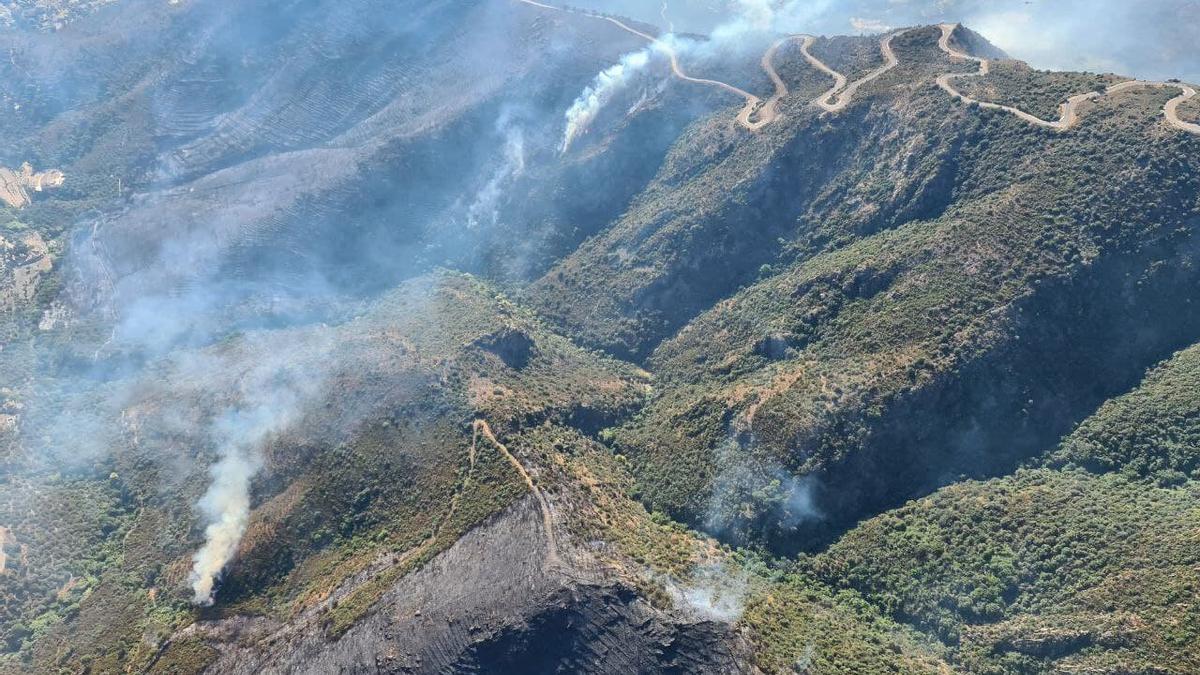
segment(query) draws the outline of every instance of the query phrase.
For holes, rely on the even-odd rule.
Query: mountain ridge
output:
[[[0,672],[675,672],[1185,672],[1193,666],[1197,467],[1195,374],[1200,315],[1190,297],[1200,279],[1200,146],[1188,84],[1028,70],[957,24],[918,26],[869,37],[761,36],[747,49],[530,1],[272,0],[263,6],[135,1],[79,16],[52,35],[19,30],[0,38],[12,57],[0,69],[23,107],[8,118],[0,159],[62,168],[64,184],[0,211],[0,288],[6,303],[0,330]],[[600,101],[569,143],[569,112]]]

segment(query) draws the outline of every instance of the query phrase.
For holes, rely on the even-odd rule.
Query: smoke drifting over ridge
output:
[[[669,0],[667,14],[681,32],[713,33],[724,24],[744,22],[747,15],[761,17],[769,13],[772,30],[781,33],[805,32],[831,34],[871,32],[884,28],[949,21],[964,23],[1013,56],[1039,68],[1100,71],[1151,79],[1177,78],[1200,83],[1200,53],[1195,48],[1195,36],[1200,33],[1200,5],[1194,0],[1161,0],[1141,4],[1119,0],[1043,2],[1016,0],[778,0]],[[582,0],[584,7],[624,14],[649,23],[660,23],[658,6],[636,0]]]

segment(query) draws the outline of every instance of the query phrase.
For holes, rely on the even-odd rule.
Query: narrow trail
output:
[[[1083,102],[1135,88],[1175,88],[1181,90],[1181,95],[1168,102],[1164,108],[1164,115],[1171,126],[1186,132],[1200,135],[1200,125],[1181,120],[1178,115],[1178,106],[1198,94],[1194,88],[1183,83],[1131,80],[1109,86],[1103,91],[1093,91],[1075,95],[1060,105],[1060,119],[1052,121],[1044,120],[1016,107],[978,100],[962,93],[952,84],[955,79],[986,77],[990,72],[990,63],[988,59],[973,56],[951,47],[950,41],[960,24],[939,24],[942,33],[937,46],[952,58],[973,61],[980,65],[977,73],[951,73],[940,75],[936,81],[938,86],[953,97],[986,108],[1006,111],[1031,124],[1060,131],[1069,130],[1078,123],[1078,107]]]
[[[539,503],[548,547],[547,561],[550,567],[559,567],[561,562],[558,551],[553,519],[548,500],[520,461],[510,452],[508,448],[497,439],[486,420],[478,419],[473,424],[475,439],[481,434],[498,449],[508,460],[522,477],[524,481]],[[472,455],[474,454],[475,440],[472,442]]]
[[[759,97],[728,83],[710,79],[692,77],[683,70],[678,53],[671,44],[657,37],[638,30],[615,18],[584,13],[584,16],[608,22],[627,32],[647,41],[659,48],[668,56],[673,76],[683,81],[718,88],[745,99],[745,104],[737,116],[737,121],[748,129],[756,130],[775,120],[775,115],[762,115],[756,123],[750,120],[763,103]],[[570,12],[570,10],[542,3],[535,0],[515,0],[521,3],[544,9],[561,12]]]
[[[880,47],[885,63],[853,82],[813,55],[810,50],[817,40],[814,36],[802,34],[787,36],[773,43],[761,59],[761,66],[775,87],[774,93],[766,100],[728,83],[710,79],[692,77],[683,70],[678,53],[669,42],[634,28],[615,18],[584,13],[588,17],[608,22],[627,32],[651,43],[668,55],[673,76],[683,81],[718,88],[743,98],[746,102],[736,117],[738,124],[751,131],[757,131],[777,120],[779,102],[791,92],[773,64],[780,48],[792,40],[801,40],[801,53],[811,66],[833,78],[835,84],[811,103],[829,113],[838,113],[848,107],[861,87],[877,79],[901,63],[892,47],[892,41],[914,29],[906,29],[892,32],[881,38]],[[1139,87],[1180,89],[1181,94],[1164,105],[1164,115],[1171,127],[1200,136],[1200,124],[1181,120],[1178,111],[1180,104],[1198,95],[1195,87],[1179,82],[1166,82],[1131,80],[1110,86],[1103,91],[1092,91],[1072,96],[1060,106],[1060,119],[1045,120],[1016,107],[979,100],[964,94],[953,85],[955,80],[967,78],[983,78],[991,72],[989,59],[970,55],[951,46],[950,42],[960,23],[939,23],[941,34],[938,47],[953,59],[972,61],[980,65],[975,73],[948,73],[937,76],[936,84],[950,96],[981,107],[1005,111],[1031,124],[1058,131],[1069,130],[1078,123],[1078,107],[1084,102]],[[574,11],[533,0],[515,0],[527,5],[558,12]],[[661,14],[666,21],[666,6],[664,2]]]
[[[812,35],[804,35],[801,52],[810,65],[835,79],[833,87],[817,98],[814,103],[828,111],[833,112],[837,111],[826,102],[833,97],[847,85],[847,78],[842,74],[834,70],[809,51],[817,39]]]
[[[892,47],[892,40],[908,32],[907,29],[886,34],[880,41],[880,49],[885,61],[883,65],[873,70],[863,77],[847,85],[845,76],[841,75],[814,57],[808,50],[812,43],[811,39],[805,41],[804,54],[811,64],[815,65],[819,63],[817,67],[827,73],[835,75],[835,80],[841,83],[841,87],[837,87],[821,97],[814,103],[828,112],[835,113],[844,109],[852,102],[853,97],[862,86],[880,77],[897,66],[900,62]],[[829,99],[836,94],[836,101],[830,104]]]

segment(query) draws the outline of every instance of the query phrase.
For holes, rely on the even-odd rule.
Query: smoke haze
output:
[[[662,48],[605,26],[604,37],[530,28],[513,16],[536,9],[499,3],[310,0],[299,3],[140,3],[129,13],[138,19],[104,18],[101,28],[115,32],[112,81],[94,81],[88,70],[104,45],[89,33],[12,38],[5,73],[14,91],[43,91],[39,104],[12,111],[6,163],[16,167],[34,141],[48,145],[42,165],[77,163],[96,185],[68,187],[105,194],[60,215],[67,241],[60,308],[71,307],[52,344],[37,354],[38,373],[14,385],[25,393],[21,434],[44,467],[74,467],[99,461],[129,439],[129,407],[147,387],[176,406],[146,407],[192,451],[159,458],[179,475],[194,470],[208,479],[198,500],[189,498],[198,518],[188,583],[195,603],[209,604],[247,529],[255,480],[270,469],[263,450],[322,399],[339,347],[323,326],[343,324],[386,291],[442,266],[487,275],[532,275],[553,251],[569,250],[622,213],[636,188],[571,197],[569,206],[546,196],[543,213],[523,213],[519,198],[532,176],[565,193],[605,178],[567,153],[601,132],[600,115],[610,106],[629,115],[663,90]],[[1117,71],[1146,77],[1200,80],[1200,7],[1192,0],[1149,3],[950,0],[669,1],[665,14],[679,32],[711,33],[710,41],[671,36],[670,45],[695,60],[743,48],[757,59],[764,44],[779,33],[873,31],[916,23],[962,21],[1034,66]],[[748,512],[751,528],[788,530],[821,517],[816,480],[792,475],[775,463],[742,461],[734,452],[720,462],[706,523],[713,532],[726,531]],[[708,112],[692,95],[681,118],[641,132],[647,141],[627,166],[654,168],[689,116]],[[661,26],[660,5],[639,0],[579,0]],[[686,601],[721,619],[741,610],[701,583],[683,593]],[[116,119],[125,108],[136,110],[136,124],[95,131],[78,120],[85,113]],[[146,83],[127,99],[110,101],[108,92],[129,79]],[[51,130],[36,138],[22,135],[40,124]],[[458,35],[446,26],[484,26]],[[96,147],[78,147],[87,136],[100,136]],[[575,63],[579,44],[593,50]],[[146,62],[155,69],[129,74]]]
[[[657,49],[653,46],[622,56],[618,63],[600,72],[593,81],[579,96],[565,113],[566,125],[560,151],[565,153],[580,135],[586,132],[591,123],[604,107],[642,71],[650,62],[651,54]]]
[[[542,256],[533,225],[503,216],[529,170],[557,171],[565,111],[572,109],[576,135],[651,59],[642,39],[597,44],[588,63],[617,63],[600,76],[578,69],[574,29],[542,32],[530,20],[543,12],[507,3],[309,0],[301,3],[197,3],[176,7],[136,0],[128,10],[96,15],[94,30],[125,36],[120,58],[146,70],[146,86],[115,105],[95,79],[88,21],[75,33],[10,36],[13,91],[42,91],[46,102],[14,112],[36,124],[60,124],[72,141],[98,135],[75,120],[96,106],[132,108],[139,114],[98,141],[139,156],[95,179],[71,166],[83,150],[39,138],[47,164],[68,167],[68,185],[79,176],[104,183],[102,209],[81,210],[64,248],[63,283],[54,338],[41,346],[43,369],[25,380],[6,372],[0,384],[21,390],[23,462],[39,471],[105,469],[120,453],[132,453],[164,480],[156,499],[179,500],[194,514],[187,593],[199,605],[212,604],[223,572],[239,551],[255,501],[255,481],[271,475],[272,463],[263,451],[307,419],[310,407],[329,402],[329,369],[360,373],[364,367],[328,336],[396,287],[445,267],[471,272],[527,273]],[[338,442],[377,409],[342,392],[340,418],[318,441]],[[23,142],[9,151],[16,166],[28,151]],[[446,35],[446,26],[473,25],[473,29]],[[428,323],[419,302],[406,310]],[[91,151],[110,162],[112,148]]]
[[[1176,77],[1193,82],[1200,81],[1200,52],[1196,48],[1196,35],[1200,35],[1200,3],[1195,0],[1160,0],[1138,3],[1115,0],[1067,0],[1060,2],[1013,0],[815,0],[811,1],[725,0],[670,0],[667,12],[679,31],[710,33],[722,25],[746,23],[751,16],[759,23],[769,14],[772,30],[781,33],[804,32],[831,34],[880,31],[886,28],[946,21],[964,23],[1013,56],[1039,68],[1108,72],[1153,79]],[[649,23],[660,23],[659,6],[634,0],[586,0],[585,6],[627,15]]]

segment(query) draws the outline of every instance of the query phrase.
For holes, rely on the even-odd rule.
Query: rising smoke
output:
[[[193,602],[200,605],[212,605],[214,586],[219,574],[233,557],[248,524],[250,511],[250,479],[261,468],[261,462],[239,446],[224,448],[222,458],[211,469],[212,483],[197,506],[208,523],[205,529],[205,543],[193,558],[193,567],[188,579],[193,591]]]
[[[655,45],[641,50],[624,55],[618,63],[601,71],[565,112],[566,124],[560,151],[564,153],[568,151],[574,141],[587,130],[592,122],[600,112],[619,92],[628,87],[635,77],[649,65],[653,53],[659,49]]]
[[[685,608],[706,620],[733,624],[742,616],[749,591],[749,574],[742,569],[717,561],[696,566],[690,573],[690,578],[687,583],[681,585],[669,581],[664,584],[678,606]]]
[[[757,454],[752,443],[744,446],[732,436],[718,447],[714,463],[716,471],[703,520],[705,530],[728,541],[746,543],[765,537],[787,537],[799,528],[826,518],[818,503],[820,484],[814,475],[796,476],[774,459]]]
[[[732,27],[769,21],[771,31],[781,34],[801,32],[829,34],[869,33],[890,27],[927,24],[947,21],[964,23],[1013,56],[1040,68],[1104,71],[1151,79],[1178,77],[1188,81],[1200,81],[1200,53],[1195,48],[1195,35],[1200,34],[1200,11],[1195,0],[1164,0],[1147,4],[1122,0],[1067,0],[1060,2],[1029,2],[1025,0],[775,0],[727,0],[721,3],[704,0],[669,0],[669,15],[680,31],[715,34]],[[658,7],[640,0],[588,0],[579,2],[586,7],[625,14],[642,21],[657,22]]]
[[[197,604],[212,605],[214,585],[225,566],[233,559],[249,521],[251,502],[251,481],[263,466],[262,449],[271,439],[297,423],[306,405],[314,401],[324,388],[324,370],[320,364],[329,364],[335,344],[323,329],[299,344],[282,342],[269,333],[245,338],[234,353],[220,352],[213,356],[186,357],[180,369],[207,380],[205,373],[236,374],[237,384],[210,382],[233,389],[232,400],[212,421],[208,435],[217,450],[218,461],[210,469],[211,483],[198,505],[206,525],[204,545],[195,553],[189,580]],[[303,349],[303,355],[295,352],[298,347]]]
[[[497,225],[499,217],[499,209],[501,200],[507,193],[513,181],[518,178],[526,171],[526,144],[524,127],[514,118],[514,113],[504,112],[496,122],[496,129],[503,137],[501,152],[501,163],[493,172],[467,209],[467,227],[472,229]]]

